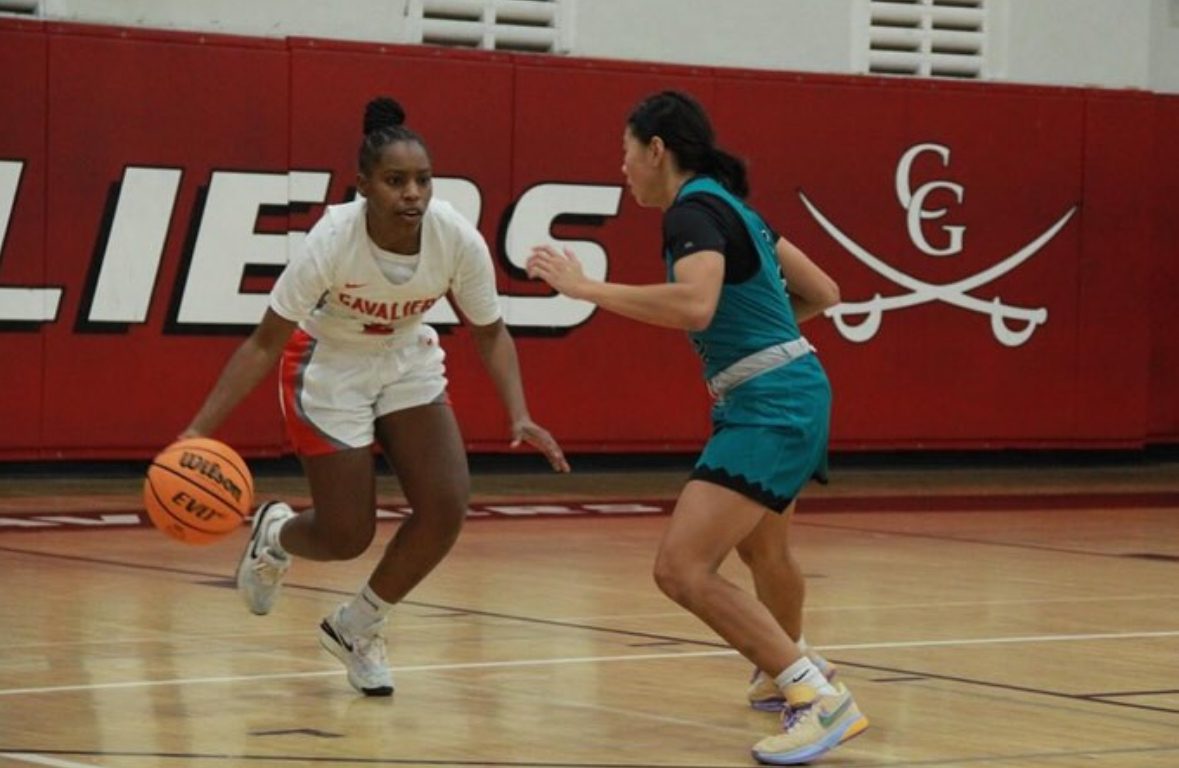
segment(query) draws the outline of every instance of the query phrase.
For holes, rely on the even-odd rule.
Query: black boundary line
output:
[[[500,521],[513,521],[573,519],[655,518],[669,516],[676,499],[646,499],[622,498],[581,502],[563,499],[498,502],[482,502],[469,505],[469,510],[476,513],[465,518],[465,524],[491,520]],[[72,517],[84,519],[99,519],[106,515],[136,515],[139,521],[134,524],[102,525],[92,526],[55,523],[42,527],[0,527],[0,534],[29,534],[42,532],[65,533],[111,531],[153,527],[150,516],[143,506],[84,510],[15,510],[0,512],[0,519],[25,520],[36,521],[52,517]],[[574,507],[588,504],[597,505],[626,504],[643,504],[661,507],[657,512],[601,512],[589,509],[564,513],[541,513],[518,515],[492,511],[493,506],[534,506],[559,505]],[[408,515],[395,511],[408,505],[403,501],[377,500],[378,510],[393,512],[391,516],[378,517],[376,523],[402,522]],[[253,515],[241,519],[247,524]]]
[[[1172,561],[1143,557],[1141,553],[1106,552],[1015,542],[1008,542],[955,536],[933,533],[879,529],[857,526],[848,526],[795,519],[794,524],[809,527],[868,534],[933,540],[960,543],[978,544],[990,546],[1106,558],[1123,560],[1129,558],[1152,562],[1170,562]]]
[[[855,663],[833,658],[834,662],[851,667],[893,674],[916,676],[990,688],[1121,707],[1145,711],[1179,714],[1179,709],[1126,702],[1085,695],[1072,694],[956,676],[916,672],[912,670]],[[687,645],[729,649],[727,644],[626,630],[551,620],[423,602],[403,600],[404,605],[456,612],[465,615],[480,616],[514,621],[682,643]],[[95,558],[25,550],[0,546],[0,551],[110,566],[179,574],[223,581],[224,575],[153,565],[126,563]],[[1017,548],[1035,549],[1101,557],[1121,557],[1121,555],[1070,550],[1013,543],[966,539],[929,534],[882,531],[815,523],[809,523],[815,527],[904,536]],[[287,587],[305,591],[344,596],[352,594],[343,590],[288,583]]]
[[[666,642],[729,650],[730,646],[725,643],[583,624],[503,613],[409,600],[401,600],[402,605],[446,611],[453,614],[495,618],[526,623],[568,628],[657,640]],[[212,574],[207,572],[147,564],[128,563],[84,556],[34,551],[0,546],[0,552],[6,552],[76,562],[175,574],[214,580],[218,589],[228,578],[222,574]],[[293,583],[284,583],[284,589],[349,597],[354,593],[344,590]]]
[[[723,642],[684,638],[632,630],[625,630],[607,627],[531,617],[476,609],[464,608],[441,604],[407,600],[402,600],[401,604],[450,612],[457,615],[466,615],[501,619],[526,623],[576,629],[650,639],[669,644],[682,644],[727,650],[731,650],[730,646]],[[293,588],[308,591],[350,597],[353,593],[348,591],[305,585],[284,584],[284,588]]]
[[[830,660],[840,666],[898,675],[919,676],[923,678],[1036,695],[1063,699],[1080,702],[1105,704],[1139,710],[1167,713],[1179,715],[1179,709],[1132,703],[1106,699],[1093,694],[1072,694],[1025,686],[1003,683],[990,682],[978,679],[934,673],[927,673],[901,668],[872,665],[832,658]]]
[[[1093,694],[1072,694],[956,676],[927,673],[906,669],[870,665],[832,658],[832,662],[852,668],[925,679],[934,679],[963,684],[1091,703],[1096,703],[1145,711],[1179,714],[1179,709],[1106,699]],[[731,649],[724,643],[552,620],[409,600],[403,600],[401,604],[468,615],[502,619],[510,621],[590,631],[719,649]],[[125,563],[81,556],[27,551],[1,546],[0,551],[87,563],[179,574],[224,582],[224,577],[218,574],[152,565]],[[287,588],[309,592],[345,596],[352,594],[343,590],[299,584],[286,584]]]
[[[1179,694],[1179,689],[1165,689],[1161,690],[1132,691],[1116,692],[1106,692],[1083,694],[1079,694],[1079,697],[1097,699],[1142,696],[1172,695]]]
[[[1121,492],[1071,493],[975,494],[927,494],[839,496],[804,497],[796,514],[796,520],[814,514],[880,512],[885,513],[906,513],[935,512],[939,514],[1021,511],[1069,512],[1079,509],[1121,509],[1126,508],[1179,509],[1179,491],[1139,492]],[[673,506],[677,498],[648,498],[618,497],[572,501],[567,498],[524,498],[506,501],[474,502],[475,509],[494,506],[608,504],[629,503]],[[4,513],[3,517],[18,517],[51,514],[70,514],[83,515],[89,512],[48,513],[38,510],[16,510]],[[404,501],[392,502],[388,499],[378,499],[378,507],[405,507]],[[169,471],[184,479],[188,477],[170,468],[153,462],[152,466]],[[110,513],[136,512],[139,508],[103,510]],[[527,518],[532,516],[500,515],[491,514],[485,517]],[[613,513],[609,516],[626,516],[627,513]]]

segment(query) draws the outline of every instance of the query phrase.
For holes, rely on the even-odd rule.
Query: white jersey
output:
[[[270,307],[280,316],[298,323],[312,338],[326,342],[375,340],[395,343],[417,339],[424,313],[449,291],[466,319],[477,325],[487,325],[501,318],[493,265],[488,248],[480,232],[446,201],[433,198],[422,218],[420,261],[411,279],[398,285],[385,278],[375,259],[376,246],[368,236],[365,222],[366,200],[360,198],[350,203],[330,206],[307,235],[305,252],[291,261],[278,279],[270,295]]]

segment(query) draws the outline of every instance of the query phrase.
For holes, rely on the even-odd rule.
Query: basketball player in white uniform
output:
[[[262,616],[271,610],[293,556],[325,561],[356,558],[368,548],[375,534],[375,474],[371,449],[375,440],[396,472],[413,513],[400,526],[363,590],[320,622],[320,643],[347,666],[350,684],[367,695],[391,695],[394,686],[381,633],[387,612],[441,561],[458,536],[468,506],[469,476],[461,434],[447,398],[444,359],[436,331],[421,321],[425,312],[448,291],[467,320],[483,361],[509,414],[513,446],[525,441],[542,451],[557,472],[570,469],[558,445],[528,414],[514,345],[500,314],[490,253],[480,233],[445,201],[431,200],[431,161],[423,140],[404,126],[405,111],[389,98],[370,101],[365,114],[365,137],[359,152],[358,200],[329,208],[307,236],[305,252],[288,265],[274,287],[264,319],[233,356],[183,436],[210,435],[281,358],[281,402],[286,426],[309,481],[313,507],[297,513],[281,501],[263,504],[254,516],[252,535],[237,571],[238,588],[251,611]]]

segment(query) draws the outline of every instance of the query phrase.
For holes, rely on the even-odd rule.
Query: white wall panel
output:
[[[853,74],[867,71],[870,58],[867,24],[869,0],[562,0],[561,29],[524,31],[558,37],[523,46],[560,49],[577,56],[748,68]],[[1020,83],[1136,88],[1179,93],[1179,0],[985,0],[987,24],[982,78]],[[19,11],[42,17],[96,23],[269,36],[307,36],[407,44],[423,36],[406,19],[411,0],[119,0],[0,0],[0,10]],[[909,0],[896,0],[901,10]]]

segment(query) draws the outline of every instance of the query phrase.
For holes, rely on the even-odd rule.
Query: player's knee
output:
[[[437,537],[455,539],[462,527],[468,511],[468,500],[465,495],[454,494],[435,497],[427,508],[422,509],[423,521],[427,523]]]
[[[792,556],[787,546],[781,542],[753,541],[755,542],[743,542],[737,546],[738,555],[745,565],[751,568],[788,567],[792,561]]]
[[[349,560],[357,558],[367,550],[372,541],[372,535],[365,536],[360,534],[351,534],[328,541],[329,552],[335,560]]]
[[[690,600],[692,589],[692,579],[690,570],[671,556],[661,553],[657,556],[653,571],[654,582],[664,594],[677,603],[683,605],[687,604]]]
[[[338,526],[326,527],[317,531],[317,538],[329,558],[335,560],[349,560],[357,558],[366,551],[372,542],[375,534],[375,526],[369,525],[359,525],[346,527]]]
[[[437,548],[447,553],[456,542],[462,527],[465,514],[465,509],[462,514],[452,513],[438,517],[430,528],[431,538]]]

